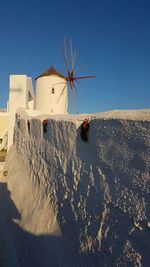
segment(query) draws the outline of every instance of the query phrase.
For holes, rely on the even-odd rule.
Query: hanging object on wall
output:
[[[42,124],[43,128],[43,132],[46,133],[47,131],[48,120],[46,119],[44,120],[43,120]]]
[[[85,119],[81,125],[81,130],[80,135],[83,141],[87,143],[88,141],[88,132],[90,127],[89,120],[87,119]]]

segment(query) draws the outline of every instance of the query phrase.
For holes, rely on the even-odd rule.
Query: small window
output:
[[[55,89],[53,87],[52,89],[52,94],[56,93],[55,92]]]

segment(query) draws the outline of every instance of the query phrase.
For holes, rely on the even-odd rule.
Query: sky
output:
[[[139,109],[150,108],[150,0],[95,0],[91,1],[85,0],[48,0],[28,0],[24,1],[12,0],[14,1],[2,0],[0,9],[0,107],[5,108],[8,99],[9,91],[9,75],[14,74],[25,74],[33,78],[33,83],[35,88],[35,77],[40,74],[52,65],[62,74],[66,75],[66,69],[62,55],[61,49],[63,46],[63,41],[65,36],[68,44],[71,37],[73,43],[73,47],[77,49],[77,57],[75,68],[77,75],[96,75],[96,78],[83,80],[77,86],[78,92],[80,99],[77,98],[77,111],[80,113],[93,113],[110,110],[119,109]],[[70,99],[70,113],[72,109],[72,102]]]

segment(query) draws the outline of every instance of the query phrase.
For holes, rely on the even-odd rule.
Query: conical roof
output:
[[[41,77],[53,75],[59,76],[60,77],[65,79],[67,78],[55,70],[53,66],[51,66],[51,67],[35,78],[35,80]]]

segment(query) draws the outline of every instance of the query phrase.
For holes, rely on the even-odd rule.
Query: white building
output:
[[[10,75],[9,101],[8,102],[7,113],[0,113],[0,121],[4,122],[0,126],[0,131],[1,135],[0,138],[3,139],[2,135],[4,135],[8,130],[8,149],[13,142],[13,134],[15,122],[15,115],[18,108],[23,108],[31,115],[35,115],[46,114],[50,115],[59,114],[68,114],[68,99],[67,82],[65,77],[59,73],[51,66],[47,71],[44,72],[36,78],[36,97],[35,95],[32,82],[32,78],[25,75]]]
[[[0,112],[0,140],[1,142],[5,134],[8,130],[8,113],[6,112]]]
[[[67,87],[66,78],[59,73],[52,67],[51,67],[36,78],[36,100],[35,109],[45,111],[46,113],[53,114],[67,114],[68,112],[68,98]]]

